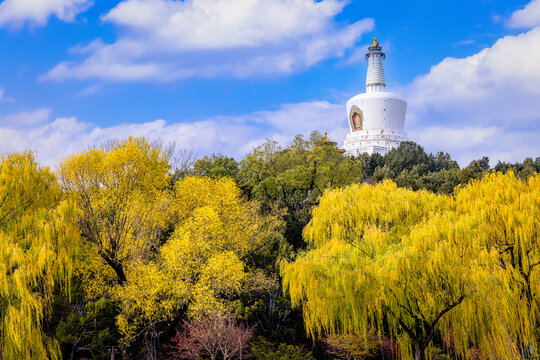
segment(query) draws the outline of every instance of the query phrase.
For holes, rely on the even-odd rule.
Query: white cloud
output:
[[[363,33],[373,28],[373,19],[365,19],[352,24],[344,25],[337,24],[334,18],[347,3],[342,0],[296,0],[196,0],[186,1],[164,0],[125,0],[102,17],[103,21],[115,24],[120,30],[120,35],[116,42],[107,45],[98,39],[86,46],[77,46],[70,52],[86,57],[79,61],[63,61],[41,78],[54,80],[96,78],[119,81],[136,81],[145,80],[166,81],[194,77],[209,77],[224,76],[243,77],[260,74],[286,74],[300,71],[328,58],[343,56],[347,50],[352,49]]]
[[[535,27],[540,26],[540,0],[534,0],[529,3],[522,9],[515,11],[511,16],[506,25],[513,28],[531,28]]]
[[[410,137],[431,152],[438,151],[449,152],[454,160],[458,161],[461,166],[466,166],[474,159],[478,159],[484,156],[488,156],[493,167],[498,161],[521,162],[527,157],[535,158],[540,155],[540,147],[538,143],[540,132],[539,128],[528,130],[510,129],[499,126],[466,126],[460,127],[428,126],[423,128],[417,128],[409,132]]]
[[[492,166],[497,160],[510,161],[521,161],[526,157],[540,157],[540,76],[540,26],[518,35],[501,37],[496,43],[474,55],[464,58],[447,58],[431,68],[428,74],[418,77],[404,91],[409,104],[407,122],[408,132],[415,141],[425,145],[427,150],[432,151],[442,150],[449,151],[463,166],[473,159],[486,155],[492,159]],[[521,10],[516,11],[512,16],[510,22],[516,26],[532,20],[540,7],[540,1],[535,0]]]
[[[152,139],[160,138],[166,141],[174,141],[181,147],[192,148],[198,156],[213,153],[221,153],[239,158],[251,151],[253,147],[264,142],[266,138],[272,138],[284,144],[291,140],[298,133],[309,134],[312,130],[328,131],[331,138],[341,142],[347,131],[343,105],[321,101],[292,104],[286,104],[276,111],[261,111],[241,116],[219,116],[200,121],[177,123],[168,122],[161,119],[138,124],[123,124],[107,127],[102,127],[79,121],[75,117],[50,120],[27,121],[24,126],[17,122],[5,122],[0,120],[0,152],[13,151],[36,150],[41,163],[52,166],[69,153],[77,152],[109,139],[124,138],[128,136],[145,137]],[[23,117],[19,114],[10,118]]]
[[[12,114],[7,115],[0,118],[0,127],[7,126],[15,126],[21,128],[31,126],[38,125],[45,122],[49,119],[50,109],[45,108],[27,112],[23,112]]]
[[[320,2],[309,0],[290,1],[284,0],[261,1],[257,0],[194,0],[185,2],[166,0],[128,0],[121,3],[104,16],[103,20],[131,29],[135,29],[152,38],[180,50],[217,49],[259,46],[265,44],[279,43],[286,39],[320,33],[331,24],[332,17],[341,11],[345,3],[338,0],[327,0]]]
[[[13,28],[21,28],[26,22],[36,26],[41,26],[45,25],[51,16],[55,16],[61,20],[67,22],[72,22],[77,14],[86,10],[92,5],[92,0],[4,0],[0,5],[0,26],[9,26]]]

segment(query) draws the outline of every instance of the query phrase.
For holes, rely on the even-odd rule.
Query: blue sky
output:
[[[52,166],[69,152],[77,151],[108,139],[132,135],[176,141],[178,146],[193,149],[196,154],[222,153],[239,158],[269,137],[285,144],[297,133],[307,134],[313,130],[325,131],[340,144],[348,131],[344,104],[349,97],[364,91],[366,65],[363,54],[376,35],[388,57],[384,63],[388,90],[401,94],[409,103],[405,131],[429,151],[447,151],[463,165],[486,154],[494,165],[497,160],[516,161],[540,155],[540,8],[540,1],[450,0],[392,1],[288,0],[93,0],[2,0],[0,10],[0,152],[35,149],[41,162]]]

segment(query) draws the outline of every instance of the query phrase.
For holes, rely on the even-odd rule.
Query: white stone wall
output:
[[[370,130],[365,130],[352,132],[347,135],[343,148],[345,150],[345,154],[351,156],[357,156],[362,153],[367,153],[369,154],[378,153],[382,155],[386,154],[390,149],[398,147],[401,142],[407,140],[406,134],[400,132],[396,132],[392,130],[379,130],[374,129]]]

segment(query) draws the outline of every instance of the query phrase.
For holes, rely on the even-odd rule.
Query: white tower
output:
[[[375,37],[373,43],[365,57],[368,62],[368,67],[366,81],[366,92],[355,96],[348,100],[346,107],[350,131],[345,140],[343,148],[346,155],[356,156],[362,153],[379,153],[383,155],[393,148],[397,147],[402,141],[406,141],[407,137],[403,130],[405,119],[407,103],[396,95],[385,91],[385,79],[382,61],[386,58]]]

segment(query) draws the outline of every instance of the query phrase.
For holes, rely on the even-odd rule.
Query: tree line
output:
[[[191,161],[190,152],[140,138],[110,141],[64,158],[54,170],[38,165],[32,152],[3,154],[0,169],[0,359],[110,359],[299,359],[466,359],[523,358],[538,350],[540,335],[540,157],[515,164],[498,162],[492,169],[486,156],[462,168],[447,153],[427,154],[420,145],[408,141],[384,155],[344,156],[334,142],[314,131],[308,138],[298,135],[286,148],[271,140],[255,148],[239,162],[224,155],[212,155]]]

